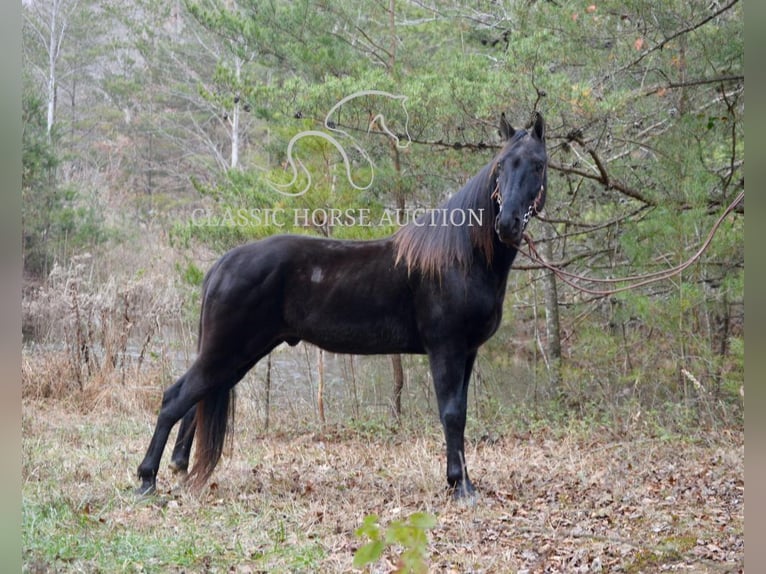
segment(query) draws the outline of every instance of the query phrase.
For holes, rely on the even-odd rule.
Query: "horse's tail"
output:
[[[195,415],[196,425],[196,445],[194,463],[188,475],[188,479],[193,488],[200,488],[205,484],[214,470],[222,454],[226,440],[228,428],[234,418],[236,399],[234,389],[227,386],[223,386],[215,389],[198,402]]]
[[[229,427],[234,420],[236,401],[236,394],[233,387],[227,385],[215,388],[196,404],[195,423],[189,430],[196,433],[196,443],[194,463],[188,474],[187,479],[193,488],[201,488],[207,481],[214,470],[222,454]],[[203,338],[203,318],[206,306],[206,301],[210,279],[220,265],[220,259],[213,266],[204,277],[202,289],[201,306],[198,327],[198,354],[202,348]]]

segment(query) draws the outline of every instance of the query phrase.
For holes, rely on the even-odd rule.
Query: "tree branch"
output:
[[[457,150],[464,149],[472,151],[481,151],[489,149],[501,149],[503,145],[496,143],[487,143],[482,140],[477,143],[471,142],[452,142],[441,140],[432,140],[413,138],[409,133],[396,133],[398,139],[403,142],[407,141],[413,144],[424,145],[435,147],[448,148]],[[341,128],[345,131],[368,135],[375,135],[379,136],[390,137],[385,131],[377,131],[341,123],[331,123],[332,129]],[[324,120],[313,119],[319,124],[324,127]]]
[[[557,239],[571,237],[591,233],[595,231],[608,228],[619,224],[625,221],[631,220],[651,207],[647,205],[643,205],[628,213],[619,216],[604,222],[594,223],[589,223],[568,219],[556,218],[552,218],[542,215],[538,215],[537,218],[548,223],[555,224],[563,224],[569,227],[574,227],[579,229],[557,235]]]
[[[723,76],[715,78],[702,78],[702,79],[676,83],[672,82],[664,85],[659,85],[652,88],[642,95],[647,96],[655,94],[662,90],[677,89],[696,86],[729,82],[735,82],[744,81],[744,75],[734,75],[732,76]]]
[[[593,147],[586,146],[581,137],[577,136],[567,138],[577,143],[584,148],[593,160],[599,173],[595,174],[570,167],[549,163],[549,167],[555,170],[576,175],[599,182],[607,189],[614,189],[649,206],[655,206],[656,202],[624,183],[616,179],[611,178],[607,170],[605,165],[596,151]]]
[[[622,67],[620,71],[628,69],[638,64],[647,56],[656,51],[661,50],[671,41],[685,34],[691,33],[727,11],[737,4],[740,0],[732,0],[730,3],[702,20],[671,35],[655,46],[641,53],[639,57],[627,65]]]

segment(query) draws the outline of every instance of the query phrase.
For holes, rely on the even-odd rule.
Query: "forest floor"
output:
[[[368,540],[355,534],[367,515],[376,515],[383,529],[422,511],[435,517],[435,526],[428,530],[424,561],[429,572],[744,572],[744,434],[740,431],[720,431],[709,437],[615,436],[602,430],[572,433],[543,429],[530,433],[468,439],[467,462],[479,495],[474,504],[453,501],[446,491],[443,441],[436,421],[425,421],[416,429],[395,431],[383,424],[368,423],[299,430],[280,420],[267,435],[240,418],[233,442],[204,490],[192,493],[167,469],[168,448],[158,480],[157,496],[136,498],[134,472],[151,435],[154,416],[144,408],[130,412],[93,403],[91,413],[50,400],[26,400],[23,405],[23,557],[25,572],[353,572],[354,552]],[[366,571],[396,572],[404,548],[394,543]]]

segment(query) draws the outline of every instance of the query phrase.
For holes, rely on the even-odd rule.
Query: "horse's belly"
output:
[[[326,350],[337,353],[364,354],[423,353],[424,350],[413,321],[397,316],[392,312],[388,317],[361,316],[351,316],[333,317],[331,314],[304,321],[298,330],[298,334],[302,340],[309,342]]]

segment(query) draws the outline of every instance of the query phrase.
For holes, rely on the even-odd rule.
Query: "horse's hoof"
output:
[[[453,494],[453,500],[457,503],[461,505],[472,507],[476,506],[478,499],[478,494],[474,491],[467,493],[460,491],[456,490]]]
[[[146,496],[150,496],[156,493],[156,485],[153,481],[149,480],[144,480],[140,486],[134,490],[134,494],[140,497]]]
[[[457,502],[470,505],[472,506],[476,504],[478,496],[476,491],[472,484],[469,482],[467,483],[461,483],[452,487],[452,498]]]
[[[177,474],[186,475],[188,471],[188,462],[185,463],[181,462],[171,461],[169,464],[169,468],[173,474]]]

